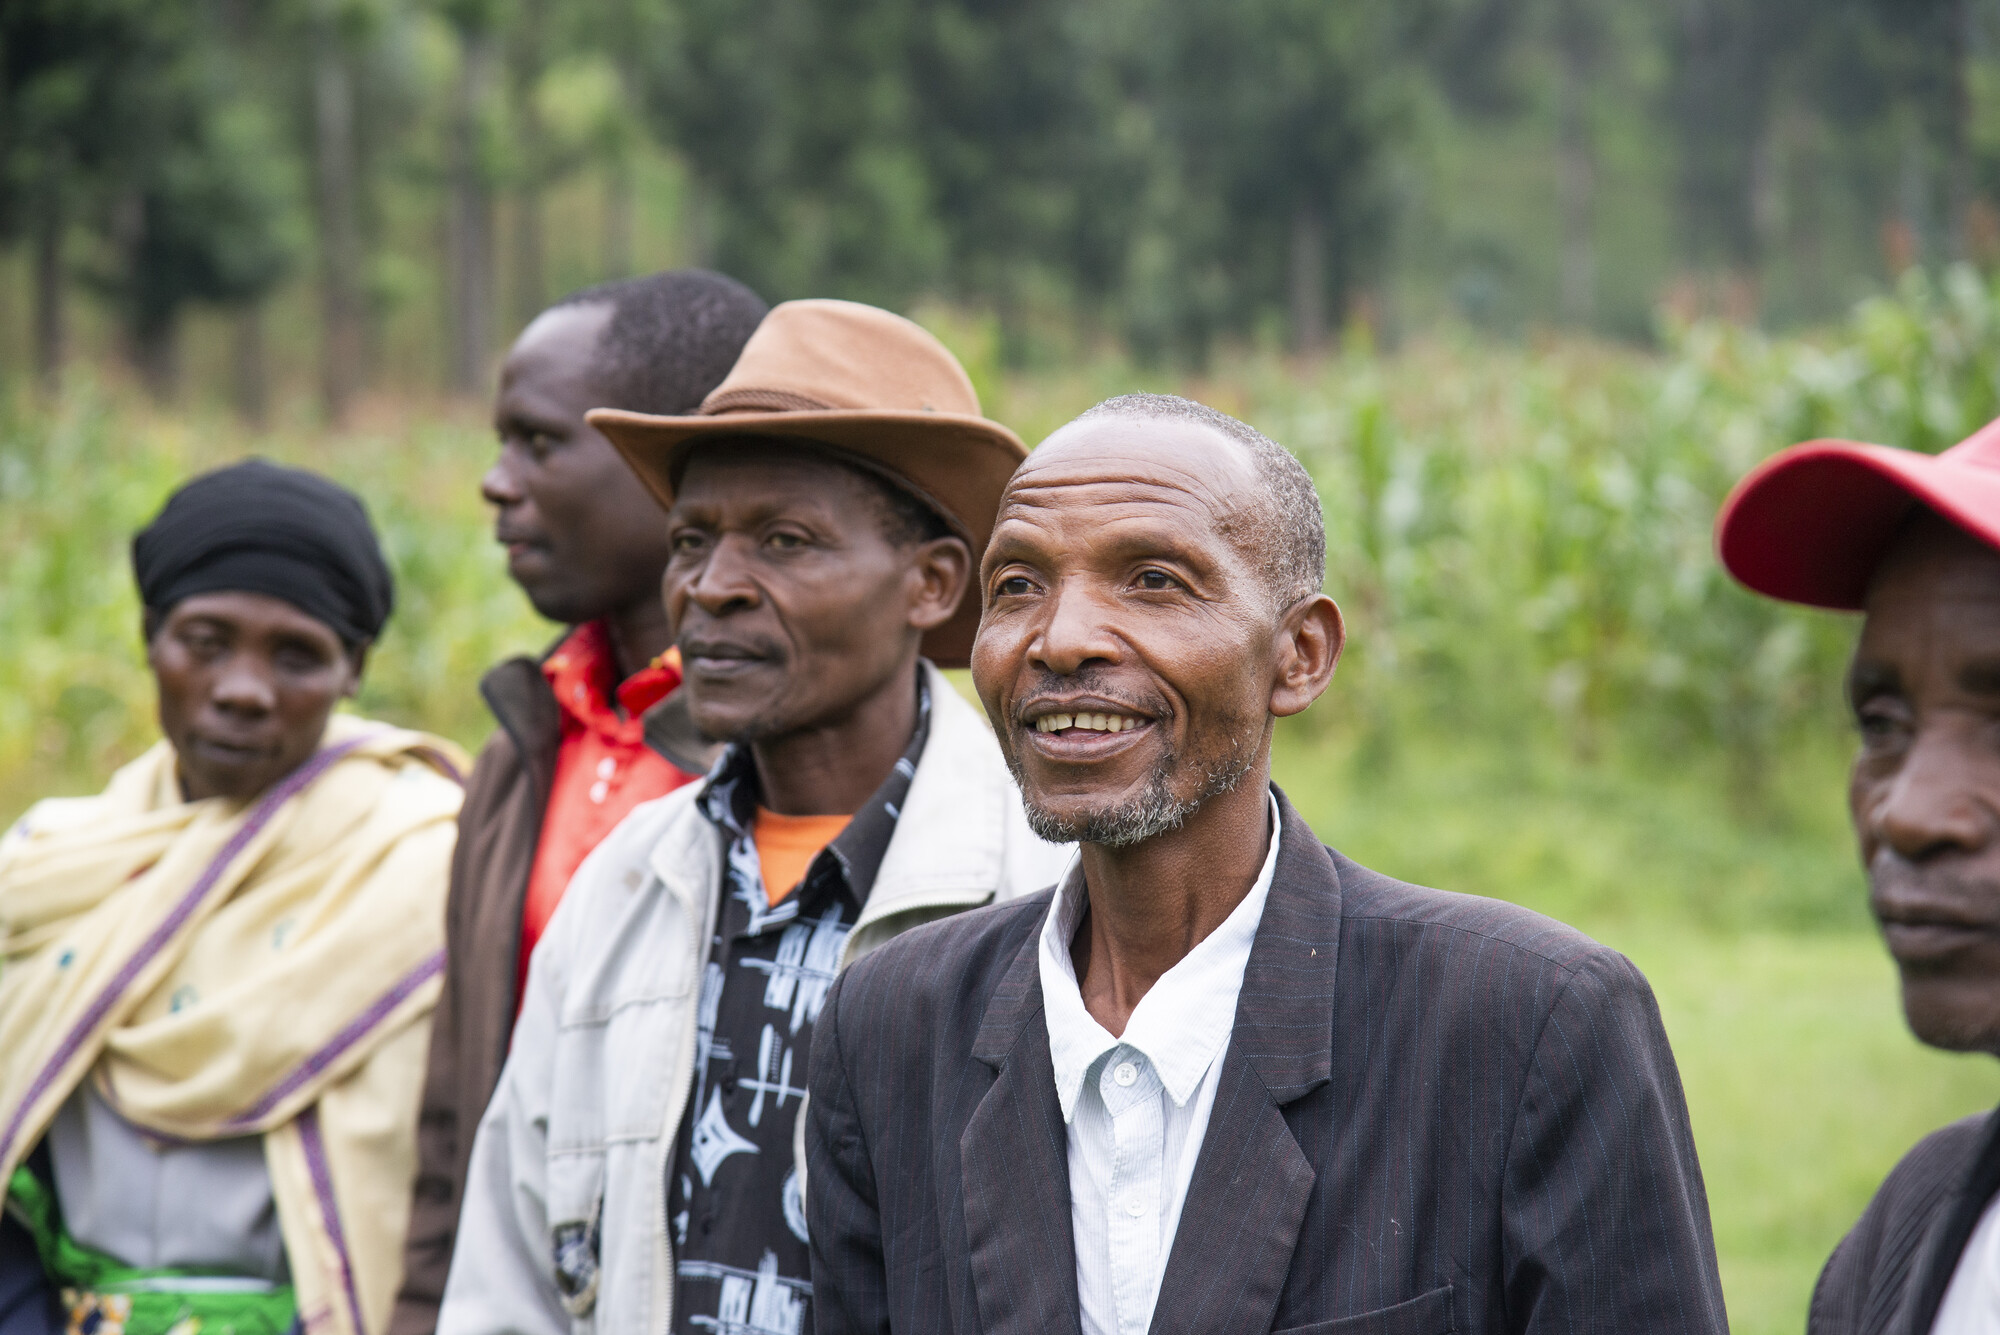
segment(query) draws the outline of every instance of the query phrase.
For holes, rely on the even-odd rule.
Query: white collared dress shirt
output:
[[[1113,1037],[1085,1009],[1069,948],[1087,904],[1080,862],[1071,862],[1045,920],[1039,943],[1039,968],[1056,1088],[1065,1120],[1082,1335],[1145,1335],[1211,1112],[1248,960],[1274,875],[1278,844],[1277,806],[1272,798],[1267,854],[1250,892],[1220,926],[1159,979],[1140,1001],[1121,1036]]]
[[[1988,1204],[1962,1252],[1931,1328],[1931,1335],[1989,1335],[2000,1328],[2000,1199]]]

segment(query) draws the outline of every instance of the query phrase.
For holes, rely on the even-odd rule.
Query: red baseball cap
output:
[[[1938,455],[1836,439],[1813,440],[1779,452],[1748,474],[1724,502],[1716,524],[1718,552],[1723,565],[1746,587],[1778,599],[1837,610],[1862,610],[1870,579],[1901,522],[1914,503],[1926,505],[1988,545],[2000,550],[2000,419]]]

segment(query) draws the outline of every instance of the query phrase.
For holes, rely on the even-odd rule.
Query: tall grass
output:
[[[1181,390],[1245,417],[1300,454],[1319,479],[1330,530],[1328,586],[1348,612],[1353,643],[1332,698],[1293,728],[1288,753],[1319,757],[1302,780],[1367,800],[1404,767],[1461,775],[1462,802],[1502,806],[1551,785],[1601,802],[1622,791],[1683,828],[1713,827],[1702,857],[1726,855],[1747,828],[1825,835],[1821,785],[1840,733],[1837,675],[1852,631],[1845,619],[1776,606],[1736,589],[1712,559],[1710,523],[1726,488],[1762,455],[1805,435],[1833,432],[1931,449],[1963,436],[2000,405],[2000,295],[1963,268],[1934,283],[1917,274],[1824,336],[1777,340],[1713,323],[1668,331],[1664,356],[1592,344],[1496,345],[1445,335],[1385,355],[1360,347],[1309,367],[1242,353],[1195,382],[1166,383],[1109,355],[1027,377],[1000,370],[990,326],[945,309],[924,314],[965,357],[992,410],[1034,440],[1095,399],[1141,385]],[[86,386],[54,414],[0,401],[0,759],[0,796],[16,801],[52,786],[86,786],[151,736],[150,703],[126,558],[128,537],[189,473],[252,452],[324,469],[369,500],[399,576],[399,609],[372,663],[360,707],[476,744],[488,725],[472,685],[502,653],[534,649],[549,636],[505,578],[476,485],[492,449],[476,410],[387,404],[370,427],[337,434],[299,427],[251,435],[220,416],[162,414]],[[1791,923],[1852,913],[1847,888],[1814,871],[1751,912]]]

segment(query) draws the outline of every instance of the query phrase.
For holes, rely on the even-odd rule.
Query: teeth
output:
[[[1116,733],[1138,727],[1139,720],[1127,716],[1099,713],[1059,713],[1044,716],[1036,720],[1035,725],[1039,732],[1058,732],[1070,729]]]

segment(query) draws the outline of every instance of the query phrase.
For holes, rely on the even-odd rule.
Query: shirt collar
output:
[[[644,731],[639,716],[673,691],[682,680],[678,648],[672,648],[621,682],[617,678],[616,658],[608,627],[601,619],[577,625],[542,662],[541,669],[564,715],[582,728],[604,733],[626,743],[636,743]]]
[[[918,719],[908,744],[888,775],[837,838],[812,861],[798,893],[777,909],[819,902],[824,891],[846,889],[858,907],[865,904],[883,860],[929,736],[932,704],[923,672],[918,673]],[[755,859],[753,824],[761,793],[754,757],[747,743],[731,743],[721,754],[696,799],[706,817],[731,836],[731,866],[742,867]],[[759,869],[757,890],[768,900]],[[780,911],[761,920],[776,923],[782,915]]]
[[[1082,1000],[1069,945],[1088,905],[1080,859],[1073,859],[1059,885],[1040,934],[1038,961],[1056,1087],[1065,1122],[1072,1122],[1084,1081],[1099,1058],[1122,1045],[1137,1049],[1153,1065],[1175,1106],[1185,1106],[1224,1047],[1233,1029],[1238,994],[1275,872],[1281,826],[1275,797],[1268,798],[1269,832],[1267,854],[1250,891],[1220,926],[1156,981],[1134,1010],[1122,1037],[1115,1038],[1090,1015]]]

